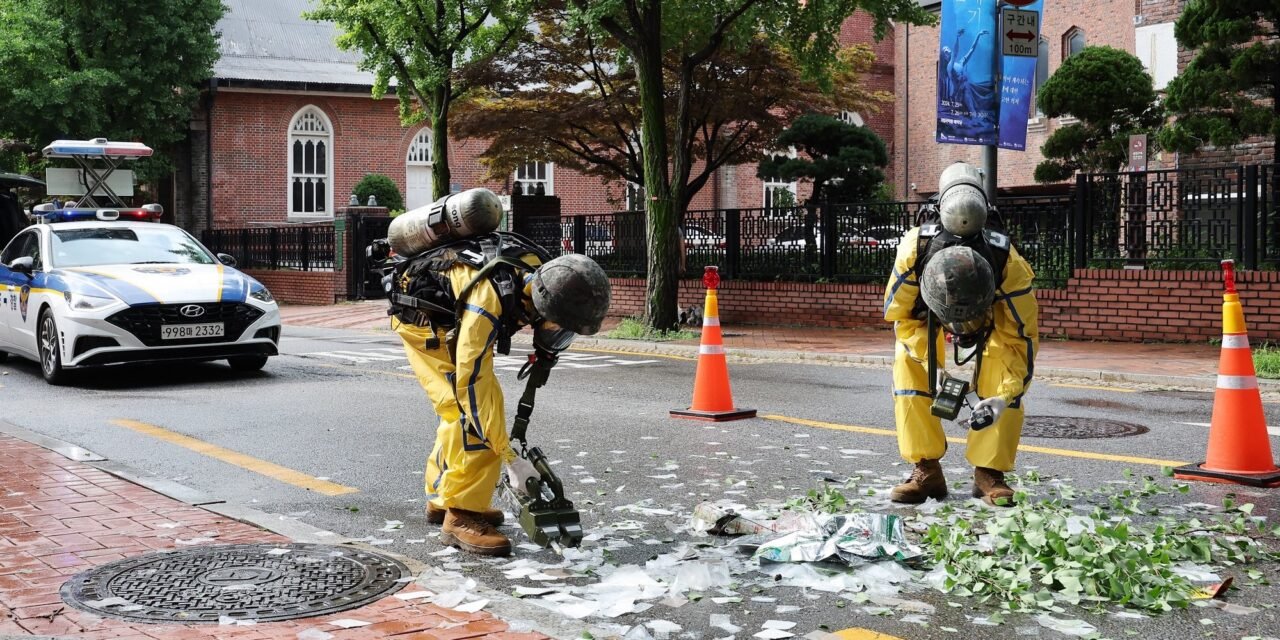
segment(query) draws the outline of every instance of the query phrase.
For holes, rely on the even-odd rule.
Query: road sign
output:
[[[1006,9],[1002,12],[1003,18],[1002,31],[1002,51],[1005,56],[1037,57],[1039,52],[1039,13],[1035,11]]]

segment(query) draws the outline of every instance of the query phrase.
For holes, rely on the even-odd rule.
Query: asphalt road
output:
[[[583,552],[560,558],[550,551],[519,548],[514,561],[478,561],[463,555],[444,555],[422,512],[423,463],[437,423],[392,334],[287,327],[281,355],[259,374],[237,374],[221,364],[113,369],[82,377],[74,387],[48,387],[34,364],[12,359],[0,368],[5,421],[79,445],[115,461],[224,499],[336,532],[467,575],[500,592],[542,584],[518,573],[527,564],[553,585],[586,585],[630,564],[660,575],[678,554],[689,564],[727,562],[730,577],[696,591],[706,597],[690,602],[667,601],[642,612],[570,623],[606,631],[644,623],[655,638],[679,624],[670,637],[727,637],[728,630],[707,627],[712,615],[728,615],[742,637],[752,636],[769,620],[794,621],[797,636],[819,629],[867,628],[904,638],[943,638],[977,634],[990,638],[1065,637],[1026,615],[1013,615],[1001,626],[979,626],[994,607],[939,593],[912,579],[894,588],[881,580],[870,603],[793,583],[753,569],[748,556],[724,547],[727,539],[690,535],[687,518],[698,502],[727,499],[750,507],[782,503],[821,486],[841,488],[855,507],[885,510],[886,489],[910,471],[896,454],[887,368],[744,362],[731,363],[735,399],[763,417],[720,425],[673,420],[667,410],[687,407],[696,363],[683,358],[580,351],[569,356],[540,393],[530,433],[567,480],[590,534]],[[1160,464],[1202,460],[1212,408],[1212,393],[1057,385],[1041,380],[1028,401],[1029,430],[1068,430],[1075,438],[1023,437],[1023,444],[1042,449],[1020,453],[1019,468],[1080,491],[1139,489],[1146,474],[1168,488]],[[1056,618],[1087,620],[1106,637],[1182,638],[1280,635],[1280,620],[1269,606],[1244,616],[1201,606],[1144,620],[1096,614],[1069,605]],[[1279,491],[1196,483],[1185,494],[1159,495],[1146,500],[1170,514],[1186,503],[1254,502],[1254,515],[1274,519]],[[943,464],[955,488],[948,503],[968,508],[969,469],[960,444],[953,444]],[[1248,586],[1229,595],[1229,602],[1256,607],[1277,602],[1277,587]],[[176,444],[175,433],[243,455],[230,462]],[[510,406],[521,389],[514,376],[521,354],[498,361]],[[1266,404],[1269,425],[1280,425],[1280,404]],[[309,481],[281,481],[279,468],[300,472]],[[1271,581],[1280,582],[1276,566],[1262,566]],[[563,576],[588,565],[593,576]],[[1044,495],[1048,483],[1029,488]]]

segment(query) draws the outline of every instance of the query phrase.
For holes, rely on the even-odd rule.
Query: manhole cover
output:
[[[1115,438],[1139,435],[1149,432],[1148,428],[1141,425],[1105,419],[1055,416],[1035,416],[1026,418],[1022,432],[1022,437],[1078,439]]]
[[[75,576],[61,586],[61,596],[68,604],[101,616],[133,621],[165,623],[218,622],[223,617],[272,621],[299,618],[349,610],[371,602],[403,586],[407,568],[398,561],[361,550],[320,545],[293,544],[285,545],[225,545],[143,555],[103,565]]]

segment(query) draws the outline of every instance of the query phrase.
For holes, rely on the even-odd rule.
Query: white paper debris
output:
[[[457,548],[453,547],[446,547],[437,551],[427,554],[434,557],[442,557],[446,556],[453,555],[459,552]]]
[[[296,634],[296,638],[299,640],[329,640],[334,637],[333,634],[328,633],[315,628],[309,628]]]
[[[394,596],[396,598],[405,601],[435,596],[434,592],[423,590],[405,593],[399,593]]]
[[[481,599],[475,601],[460,605],[452,608],[458,611],[469,613],[476,613],[488,605],[489,601],[488,599]]]
[[[328,624],[345,629],[361,627],[370,625],[372,623],[356,619],[339,619],[328,622]]]
[[[1068,635],[1080,637],[1087,636],[1096,632],[1096,627],[1082,620],[1076,619],[1061,619],[1055,618],[1047,614],[1042,614],[1036,617],[1036,621],[1043,627]]]
[[[270,550],[266,552],[266,555],[279,556],[291,553],[291,550],[286,548],[276,548]]]
[[[710,626],[727,632],[733,634],[740,632],[742,628],[732,623],[729,615],[721,614],[710,614]]]
[[[762,628],[765,629],[770,629],[789,630],[795,627],[797,623],[793,621],[787,621],[770,619],[763,623]]]
[[[779,640],[794,637],[794,634],[788,631],[777,629],[767,629],[753,634],[755,638],[759,638],[762,640]]]
[[[257,624],[256,620],[252,619],[235,618],[228,616],[220,616],[217,623],[222,626],[251,626]]]

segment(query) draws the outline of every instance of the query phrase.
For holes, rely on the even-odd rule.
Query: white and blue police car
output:
[[[40,222],[18,232],[0,254],[0,360],[11,354],[38,361],[45,381],[55,385],[66,382],[71,369],[138,362],[227,360],[232,368],[242,371],[259,371],[278,350],[281,322],[277,304],[265,286],[234,268],[230,256],[215,255],[184,230],[158,221],[159,205],[137,208],[55,209],[48,204],[36,207]]]

